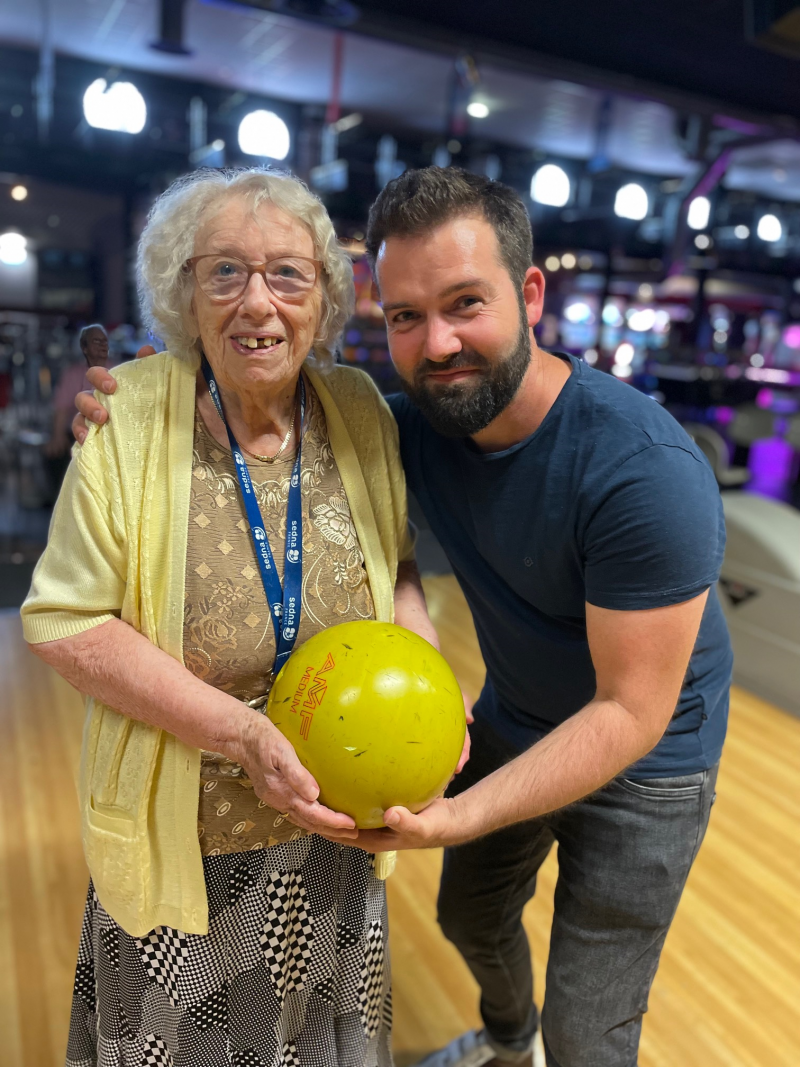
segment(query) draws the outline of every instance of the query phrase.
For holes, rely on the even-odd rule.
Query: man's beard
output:
[[[491,362],[474,349],[463,349],[444,362],[426,360],[416,368],[413,382],[402,381],[402,388],[422,412],[436,432],[446,437],[459,438],[473,435],[484,429],[507,408],[516,395],[530,363],[532,354],[526,317],[521,315],[520,329],[514,348],[502,359]],[[460,367],[476,368],[479,372],[475,380],[451,384],[427,384],[428,373],[432,371],[454,370]]]

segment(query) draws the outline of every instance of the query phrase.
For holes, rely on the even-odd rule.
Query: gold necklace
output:
[[[297,398],[296,398],[291,422],[288,431],[277,451],[273,456],[262,455],[251,451],[241,445],[243,451],[253,458],[268,463],[274,463],[284,452],[287,447],[293,433],[297,414]]]
[[[284,452],[291,438],[294,428],[297,415],[298,401],[298,396],[296,395],[292,418],[288,431],[277,451],[273,456],[262,455],[249,450],[240,444],[241,449],[248,455],[254,458],[267,463],[274,463]],[[224,422],[221,417],[215,406],[214,410],[218,417]]]

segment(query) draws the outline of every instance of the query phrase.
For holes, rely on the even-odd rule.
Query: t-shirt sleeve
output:
[[[402,436],[403,428],[407,415],[409,402],[407,397],[401,393],[388,394],[385,398],[384,398],[395,419],[401,436]]]
[[[725,545],[724,517],[717,483],[707,463],[678,445],[653,444],[630,457],[616,471],[603,488],[601,498],[588,519],[583,535],[586,599],[592,605],[614,610],[638,610],[670,605],[694,598],[717,581]]]
[[[406,524],[405,531],[399,542],[398,555],[398,562],[413,562],[416,557],[416,545],[418,534],[417,528],[409,518]],[[401,393],[387,395],[384,399],[394,418],[397,427],[398,439],[402,450],[402,439],[403,427],[406,419],[408,399]]]
[[[397,397],[392,396],[384,398],[379,397],[379,411],[385,443],[388,476],[396,527],[397,563],[414,561],[417,530],[408,517],[406,482],[399,447],[399,429],[395,415],[395,409],[391,402]],[[374,393],[378,398],[377,388]]]

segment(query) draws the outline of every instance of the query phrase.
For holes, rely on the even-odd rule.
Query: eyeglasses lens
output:
[[[196,280],[203,292],[213,299],[224,301],[236,299],[243,293],[249,281],[250,271],[244,262],[228,257],[204,257],[196,263]],[[263,272],[267,284],[275,295],[289,299],[299,299],[312,289],[316,280],[316,272],[313,262],[297,257],[284,257],[268,262]]]

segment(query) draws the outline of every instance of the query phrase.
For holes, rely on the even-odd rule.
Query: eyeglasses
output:
[[[217,254],[207,254],[194,257],[186,261],[183,269],[192,272],[201,291],[213,301],[223,303],[236,301],[242,297],[254,273],[261,274],[271,292],[280,299],[291,302],[301,302],[314,287],[318,277],[320,265],[319,261],[297,256],[286,256],[277,258],[266,263],[251,266],[236,258]]]

